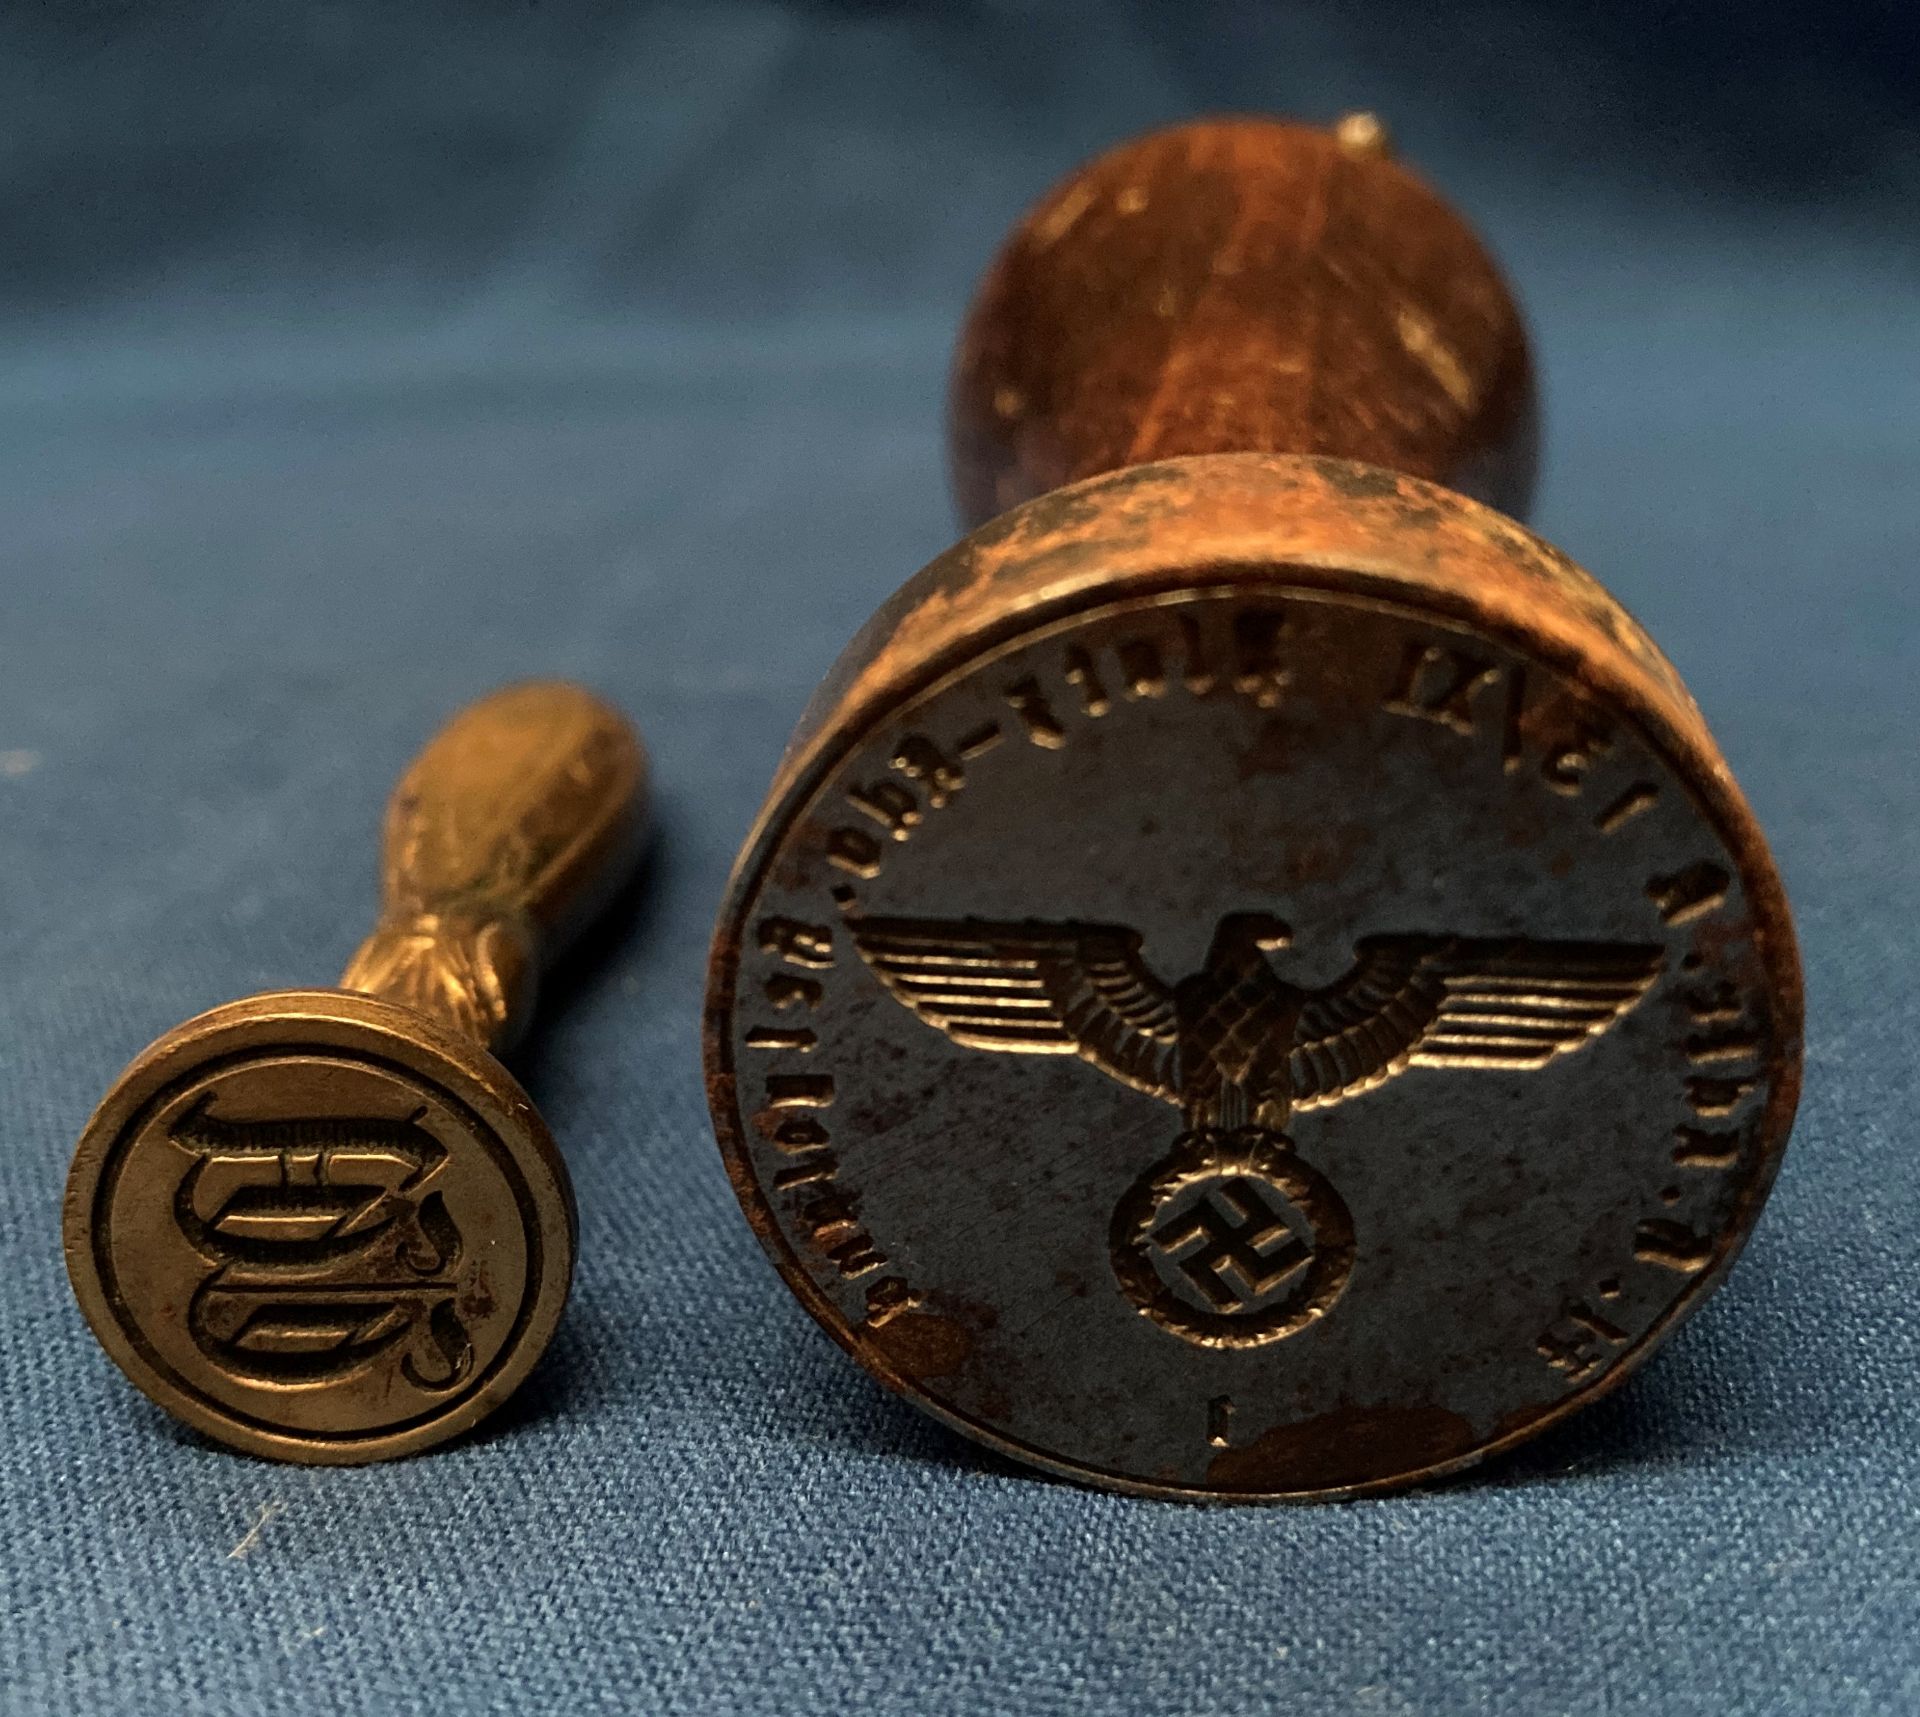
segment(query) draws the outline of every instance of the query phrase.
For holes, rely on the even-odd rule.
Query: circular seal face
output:
[[[147,1395],[200,1430],[248,1452],[311,1462],[358,1462],[414,1451],[459,1432],[499,1404],[526,1374],[555,1328],[567,1291],[572,1251],[572,1208],[554,1147],[518,1086],[486,1055],[406,1008],[345,992],[293,992],[250,998],[201,1016],[154,1044],[123,1076],[83,1134],[68,1185],[65,1246],[77,1295],[100,1341]]]
[[[766,822],[722,926],[711,1043],[717,1127],[749,1216],[802,1300],[873,1372],[952,1424],[1006,1451],[1080,1479],[1161,1494],[1274,1498],[1351,1493],[1446,1472],[1544,1427],[1616,1380],[1720,1275],[1758,1212],[1792,1113],[1796,995],[1779,987],[1791,946],[1764,851],[1725,828],[1641,712],[1598,692],[1543,644],[1282,568],[1057,608],[918,684],[796,771]]]

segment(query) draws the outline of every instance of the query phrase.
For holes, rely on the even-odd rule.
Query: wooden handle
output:
[[[1382,128],[1362,114],[1329,131],[1263,120],[1204,121],[1145,137],[1100,157],[1058,185],[1014,231],[984,279],[963,332],[952,381],[950,430],[956,496],[971,524],[1051,489],[1110,469],[1180,455],[1254,450],[1353,458],[1440,482],[1517,513],[1532,487],[1534,392],[1523,324],[1502,276],[1471,230],[1429,187],[1388,158]]]
[[[639,740],[621,715],[580,687],[557,681],[507,687],[462,710],[432,739],[400,780],[389,802],[383,834],[381,921],[347,966],[342,987],[382,995],[438,1017],[496,1051],[511,1043],[528,1018],[539,966],[618,886],[639,853],[648,766]]]

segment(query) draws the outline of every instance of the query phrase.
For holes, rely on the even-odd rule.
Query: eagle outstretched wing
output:
[[[856,949],[894,996],[925,1020],[965,1046],[1018,1052],[1076,1054],[1134,1089],[1177,1103],[1178,1020],[1172,992],[1140,959],[1141,935],[1124,927],[1075,923],[952,921],[861,917],[849,922]]]
[[[1411,1066],[1518,1070],[1539,1068],[1556,1056],[1577,1050],[1632,1009],[1660,975],[1665,950],[1655,945],[1383,935],[1360,941],[1355,966],[1340,981],[1308,995],[1300,1014],[1290,1058],[1291,1102],[1297,1108],[1324,1106],[1364,1092]]]

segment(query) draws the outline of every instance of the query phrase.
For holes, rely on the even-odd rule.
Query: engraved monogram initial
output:
[[[1290,927],[1266,913],[1233,913],[1220,920],[1202,970],[1169,985],[1142,961],[1140,933],[1120,925],[848,917],[855,948],[893,996],[963,1047],[1079,1056],[1120,1082],[1182,1109],[1187,1130],[1119,1202],[1111,1229],[1115,1275],[1140,1312],[1171,1332],[1204,1346],[1254,1347],[1294,1334],[1325,1314],[1344,1286],[1355,1252],[1351,1219],[1329,1181],[1299,1157],[1285,1131],[1292,1112],[1337,1104],[1376,1088],[1410,1068],[1528,1071],[1581,1048],[1630,1011],[1654,984],[1665,952],[1653,945],[1391,934],[1360,940],[1352,968],[1332,984],[1309,990],[1281,978],[1268,957],[1289,945]]]
[[[474,1349],[458,1311],[454,1271],[464,1246],[434,1181],[446,1161],[446,1150],[420,1123],[424,1115],[244,1121],[213,1115],[211,1098],[203,1097],[169,1130],[172,1141],[194,1155],[175,1192],[174,1217],[184,1238],[215,1266],[189,1304],[188,1329],[202,1354],[238,1379],[258,1384],[297,1385],[333,1382],[400,1348],[400,1372],[414,1387],[434,1392],[454,1388],[470,1371]]]

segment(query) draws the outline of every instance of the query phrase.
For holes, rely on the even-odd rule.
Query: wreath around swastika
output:
[[[1111,1233],[1112,1265],[1122,1289],[1142,1314],[1174,1335],[1206,1347],[1245,1348],[1276,1342],[1301,1331],[1326,1314],[1342,1291],[1352,1267],[1355,1247],[1351,1215],[1329,1181],[1292,1151],[1290,1140],[1265,1128],[1201,1129],[1182,1135],[1171,1152],[1130,1187],[1115,1209]],[[1203,1195],[1176,1211],[1170,1208],[1197,1187]]]

